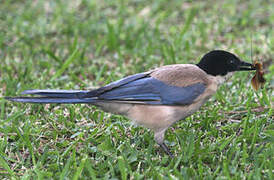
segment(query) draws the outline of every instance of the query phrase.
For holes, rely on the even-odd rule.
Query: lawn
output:
[[[274,7],[270,0],[259,0],[243,1],[239,0],[223,1],[212,0],[204,1],[161,0],[157,1],[143,0],[105,0],[76,0],[72,1],[60,0],[55,1],[31,0],[3,0],[0,7],[0,179],[18,179],[100,179],[274,179],[274,122],[273,118],[274,86],[274,67],[273,63],[274,41]],[[267,82],[262,90],[256,91],[252,89],[250,81],[254,73],[238,72],[225,84],[221,86],[215,96],[208,101],[199,112],[173,125],[166,133],[166,142],[176,157],[172,160],[160,149],[153,139],[153,134],[147,129],[134,125],[127,119],[121,116],[105,113],[98,108],[86,105],[39,105],[14,103],[4,100],[3,96],[14,96],[27,89],[92,89],[129,75],[149,70],[164,65],[178,63],[197,63],[203,54],[214,49],[221,49],[233,52],[246,61],[251,62],[256,60],[263,61]]]

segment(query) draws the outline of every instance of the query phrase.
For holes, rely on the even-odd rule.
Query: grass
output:
[[[96,108],[85,105],[37,105],[12,103],[0,98],[0,179],[91,179],[178,179],[273,179],[274,153],[273,97],[274,73],[273,59],[274,45],[273,25],[274,19],[274,9],[269,0],[243,1],[238,0],[226,1],[183,1],[179,0],[169,1],[126,0],[112,1],[97,1],[81,0],[69,1],[61,0],[55,1],[7,0],[0,3],[0,97],[18,95],[25,89],[86,89],[98,87],[128,75],[145,71],[163,65],[177,63],[196,63],[205,52],[214,49],[222,49],[234,52],[247,61],[258,60],[265,61],[267,85],[256,93],[251,87],[250,83],[253,73],[238,72],[227,84],[220,87],[216,95],[198,112],[171,127],[166,134],[166,141],[177,158],[169,159],[153,140],[153,134],[146,129],[134,125],[123,117],[106,113]]]

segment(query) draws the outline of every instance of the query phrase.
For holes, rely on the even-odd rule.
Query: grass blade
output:
[[[127,178],[127,174],[126,169],[125,162],[123,158],[124,157],[119,156],[118,159],[118,164],[122,179],[122,180],[126,180]]]
[[[68,160],[66,164],[65,165],[64,169],[63,169],[59,178],[60,180],[64,180],[67,174],[69,174],[69,167],[70,167],[72,163],[72,157],[73,159],[72,155]]]
[[[77,180],[81,174],[87,159],[87,156],[85,156],[81,161],[80,165],[79,166],[77,169],[75,174],[74,175],[73,180]]]
[[[6,170],[8,170],[6,171],[10,174],[9,175],[14,177],[15,174],[12,170],[12,168],[11,170],[8,164],[2,157],[1,155],[0,157],[0,166],[4,168]]]
[[[62,75],[64,72],[72,62],[76,59],[77,59],[77,57],[79,53],[78,48],[75,48],[75,50],[73,52],[68,58],[62,66],[55,74],[51,79],[51,81]]]

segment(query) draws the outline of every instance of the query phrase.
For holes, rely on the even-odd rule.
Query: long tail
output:
[[[59,103],[66,104],[85,103],[91,103],[97,102],[97,98],[96,97],[86,98],[82,98],[88,91],[65,90],[64,90],[27,90],[21,93],[24,94],[30,94],[42,96],[44,97],[5,97],[5,99],[12,101],[18,102],[29,103],[46,103],[44,104],[51,103]]]

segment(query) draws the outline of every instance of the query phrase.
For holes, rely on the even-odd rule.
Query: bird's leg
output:
[[[166,129],[162,129],[160,130],[154,131],[154,138],[155,140],[158,144],[164,151],[164,152],[172,158],[174,157],[172,153],[171,153],[169,149],[164,142],[164,134]]]
[[[161,148],[165,151],[166,154],[170,156],[170,158],[174,158],[174,156],[164,142],[160,144],[159,144]]]

